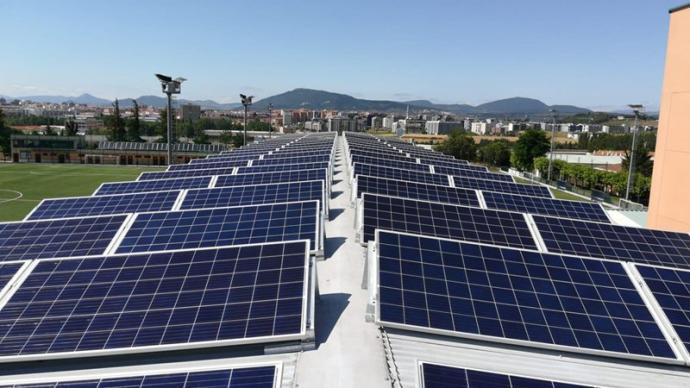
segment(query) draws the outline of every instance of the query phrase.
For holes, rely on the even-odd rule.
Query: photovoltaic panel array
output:
[[[690,352],[690,272],[686,270],[680,270],[642,265],[637,265],[636,268],[646,283],[682,342],[686,349]]]
[[[240,186],[276,183],[308,181],[318,180],[327,181],[328,173],[327,169],[314,169],[312,170],[304,170],[284,171],[271,173],[245,174],[219,176],[214,187]]]
[[[445,186],[449,186],[449,180],[447,175],[432,174],[427,172],[412,171],[401,169],[365,164],[355,163],[353,167],[353,175],[356,176],[362,175],[376,177],[412,182],[426,183]]]
[[[0,292],[7,286],[10,281],[17,273],[24,263],[22,262],[8,262],[4,263],[0,263]]]
[[[105,183],[101,185],[93,195],[95,196],[102,195],[107,195],[133,193],[139,193],[157,191],[163,191],[189,189],[202,188],[208,188],[212,178],[210,177],[197,177],[174,179],[123,182]]]
[[[298,157],[280,158],[276,157],[266,158],[261,160],[257,160],[253,161],[252,166],[271,165],[289,164],[312,163],[321,163],[330,161],[330,156],[308,156],[306,157]]]
[[[378,293],[379,299],[377,316],[382,325],[432,333],[567,350],[589,353],[607,352],[611,355],[636,358],[676,360],[676,356],[620,262],[588,259],[489,246],[383,231],[379,231],[377,237],[379,280]]]
[[[138,178],[137,181],[159,180],[163,180],[177,178],[204,177],[210,177],[216,175],[227,175],[232,174],[235,169],[233,168],[209,168],[207,169],[188,170],[180,171],[147,172],[142,173]]]
[[[463,162],[459,162],[454,160],[446,161],[436,159],[432,159],[420,158],[420,162],[426,164],[433,164],[435,169],[436,166],[443,167],[448,167],[466,170],[473,170],[479,172],[488,172],[487,168],[483,166],[471,165]]]
[[[0,261],[28,259],[99,255],[103,254],[128,216],[122,215],[114,216],[105,216],[64,219],[0,223]]]
[[[234,167],[247,166],[247,161],[242,160],[238,161],[227,161],[215,162],[204,164],[183,164],[173,165],[169,166],[167,172],[196,170],[210,168],[230,168]]]
[[[464,177],[468,177],[480,179],[492,180],[505,182],[509,182],[513,183],[514,181],[511,175],[495,173],[484,171],[471,170],[469,169],[453,168],[438,166],[434,165],[434,172],[438,174],[455,175]]]
[[[487,208],[515,211],[527,213],[586,220],[601,222],[610,222],[606,212],[600,204],[591,202],[563,200],[502,193],[492,192],[482,192]]]
[[[294,171],[298,170],[321,169],[328,169],[330,162],[319,162],[317,163],[287,164],[281,165],[269,165],[246,167],[242,167],[238,168],[238,174],[262,173],[267,172]]]
[[[305,182],[290,182],[256,185],[223,187],[211,189],[204,189],[189,191],[182,203],[180,209],[201,209],[219,207],[299,201],[317,200],[320,205],[320,209],[324,209],[325,205],[324,200],[325,193],[324,188],[324,181],[307,181]]]
[[[171,373],[165,374],[149,374],[142,376],[132,376],[70,381],[64,381],[45,383],[15,385],[12,387],[37,388],[131,388],[188,387],[223,388],[273,388],[276,377],[276,366],[261,366],[259,367],[243,367],[239,368],[205,371]]]
[[[421,373],[422,388],[592,388],[594,387],[575,384],[505,374],[439,365],[422,362]]]
[[[457,187],[486,191],[490,191],[521,195],[534,196],[546,198],[553,198],[550,191],[546,186],[524,184],[496,181],[492,180],[478,179],[469,177],[457,176],[453,176],[454,185]]]
[[[388,167],[403,169],[414,171],[431,172],[429,165],[413,163],[409,162],[404,162],[386,159],[382,157],[380,158],[373,158],[360,156],[356,155],[352,155],[351,160],[352,164],[357,163],[365,164]]]
[[[316,201],[261,205],[168,212],[146,213],[138,214],[116,249],[116,253],[148,252],[165,250],[186,249],[229,245],[252,244],[303,239],[311,241],[311,250],[318,250],[319,216],[318,211],[319,207]]]
[[[74,356],[74,352],[91,351],[127,352],[145,346],[151,351],[198,346],[218,346],[239,343],[271,342],[283,338],[300,338],[305,334],[304,296],[307,285],[308,247],[305,241],[216,249],[90,258],[40,261],[0,311],[0,360],[8,361],[17,357],[44,359],[51,357]]]
[[[532,215],[535,223],[548,251],[558,253],[562,253],[627,261],[678,268],[690,269],[690,235],[683,233],[671,232],[583,221]]]
[[[181,191],[156,192],[87,197],[80,197],[44,200],[31,212],[27,219],[32,220],[62,218],[131,213],[151,211],[171,210]]]
[[[362,243],[367,243],[374,240],[376,229],[389,230],[469,241],[473,241],[510,247],[535,249],[539,249],[522,214],[430,202],[368,194],[364,192],[363,197]]]
[[[359,175],[356,181],[356,194],[359,199],[363,193],[367,193],[398,197],[440,202],[470,206],[479,207],[479,201],[476,192],[472,190],[419,183],[393,180],[389,179],[364,176],[365,175]]]

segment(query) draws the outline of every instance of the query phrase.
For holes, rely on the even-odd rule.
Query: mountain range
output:
[[[571,105],[548,105],[536,99],[521,97],[508,98],[490,102],[475,106],[464,104],[437,104],[427,100],[399,101],[359,99],[348,95],[312,89],[300,88],[262,99],[254,103],[252,110],[261,111],[267,109],[270,103],[274,109],[297,109],[301,108],[317,110],[328,109],[343,111],[402,112],[409,108],[412,112],[425,111],[449,112],[459,115],[543,115],[548,114],[553,108],[560,114],[566,114],[587,113],[591,110]],[[20,99],[39,102],[56,103],[70,102],[99,106],[108,106],[112,104],[110,100],[99,98],[89,94],[83,94],[75,97],[63,96],[27,96]],[[192,103],[201,106],[205,109],[227,110],[241,108],[241,103],[220,103],[210,100],[195,100],[177,99],[176,104]],[[161,108],[166,106],[166,98],[161,96],[147,95],[136,98],[139,104]],[[132,98],[119,99],[122,108],[132,107]],[[2,96],[8,99],[12,97]]]

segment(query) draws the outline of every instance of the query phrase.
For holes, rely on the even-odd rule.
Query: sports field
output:
[[[43,198],[89,195],[103,182],[134,180],[143,171],[156,171],[162,169],[154,167],[110,166],[94,165],[37,164],[0,164],[0,221],[22,220]]]

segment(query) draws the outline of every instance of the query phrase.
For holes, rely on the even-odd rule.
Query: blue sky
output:
[[[322,89],[372,99],[429,99],[435,102],[476,104],[506,97],[521,96],[538,98],[550,104],[573,104],[589,107],[616,107],[637,101],[657,106],[662,83],[669,10],[684,0],[433,0],[421,1],[399,0],[296,1],[274,0],[232,1],[61,1],[1,0],[0,5],[0,24],[3,34],[0,59],[0,94],[15,96],[46,94],[76,95],[87,92],[105,98],[128,97],[159,93],[155,71],[188,78],[181,97],[233,102],[243,90],[260,98],[299,87]]]

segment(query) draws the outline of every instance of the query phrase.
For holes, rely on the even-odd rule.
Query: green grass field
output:
[[[43,198],[91,195],[102,182],[123,181],[134,180],[142,171],[156,171],[162,169],[154,167],[141,167],[119,166],[47,164],[0,164],[0,221],[22,220]]]

